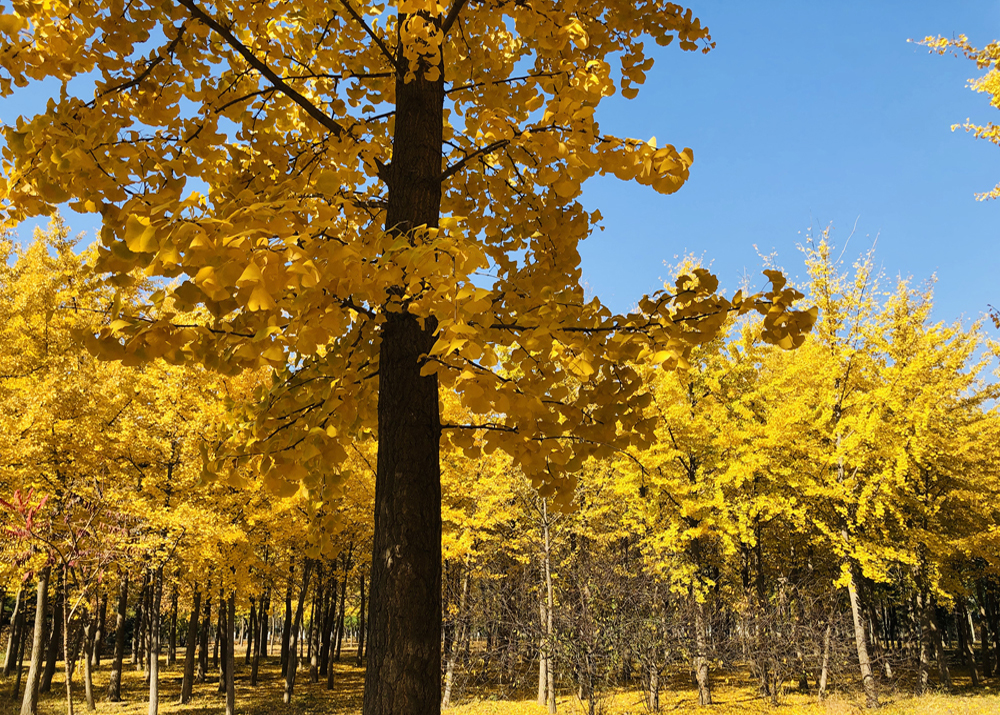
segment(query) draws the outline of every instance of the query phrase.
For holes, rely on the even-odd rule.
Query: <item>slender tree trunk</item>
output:
[[[848,590],[851,607],[854,629],[856,647],[867,707],[872,708],[879,708],[879,702],[876,683],[874,677],[868,652],[866,634],[862,618],[862,610],[855,582],[856,577],[854,564],[849,564]],[[846,542],[846,532],[843,536]]]
[[[201,623],[199,634],[199,649],[197,665],[196,683],[201,683],[205,682],[208,676],[208,668],[209,632],[211,628],[211,583],[209,583],[208,590],[205,595],[204,610],[202,614]]]
[[[27,621],[26,617],[21,629],[19,644],[17,651],[17,663],[15,667],[16,675],[13,686],[11,699],[16,702],[19,696],[21,680],[22,680],[24,660],[28,636]]]
[[[341,657],[341,648],[344,636],[345,625],[346,597],[348,570],[345,564],[344,573],[340,583],[340,603],[339,614],[337,618],[336,651],[335,660],[340,663]]]
[[[216,630],[216,641],[214,647],[214,652],[219,673],[218,694],[226,693],[227,679],[227,671],[228,661],[227,656],[228,640],[227,635],[230,625],[227,621],[228,617],[228,612],[224,589],[219,588],[219,599],[218,616]]]
[[[94,646],[92,650],[92,670],[99,670],[102,651],[107,633],[106,628],[106,620],[108,596],[106,592],[101,594],[98,615],[97,628],[94,634]]]
[[[193,604],[189,619],[188,635],[185,651],[185,661],[180,700],[183,705],[190,702],[193,688],[195,664],[195,656],[199,630],[199,610],[201,606],[201,591],[196,587],[194,591]]]
[[[131,664],[139,670],[144,656],[142,646],[144,635],[143,631],[145,626],[145,606],[148,583],[148,572],[143,574],[143,580],[137,601],[134,623],[134,627],[131,658]]]
[[[289,647],[291,635],[292,621],[292,581],[294,573],[294,562],[289,568],[289,575],[286,590],[284,618],[282,625],[281,653],[280,655],[281,675],[285,677],[287,665],[289,658]]]
[[[365,577],[363,571],[359,567],[359,595],[360,599],[359,620],[359,626],[357,647],[356,660],[356,666],[361,669],[363,662],[366,629],[365,616]]]
[[[963,658],[969,671],[972,686],[977,689],[980,685],[980,681],[973,644],[975,637],[974,629],[968,609],[966,597],[962,596],[958,600],[956,614],[956,625],[961,636],[960,643],[963,650]]]
[[[447,657],[444,690],[442,700],[442,707],[450,707],[455,668],[460,645],[464,641],[466,625],[466,615],[465,611],[469,584],[469,569],[467,564],[463,570],[461,590],[456,618],[458,626],[454,642]]]
[[[831,637],[832,633],[832,621],[827,623],[824,633],[822,657],[821,672],[818,687],[818,697],[821,702],[826,698],[827,692],[827,686],[829,670]]]
[[[939,679],[939,686],[945,690],[950,691],[952,687],[950,674],[946,660],[946,656],[942,636],[941,618],[936,605],[933,601],[929,604],[930,616],[931,633],[934,640]]]
[[[49,634],[46,650],[44,669],[42,673],[39,685],[39,693],[44,694],[50,692],[52,680],[56,671],[62,634],[62,610],[64,603],[64,599],[60,584],[56,589],[55,597],[51,599],[52,603]]]
[[[223,653],[220,661],[220,650],[224,635],[224,626],[226,615],[226,603],[224,595],[224,590],[219,588],[219,605],[217,611],[216,631],[213,645],[212,668],[220,672],[220,688],[219,693],[223,692],[224,682],[223,674],[225,654]]]
[[[176,662],[177,656],[177,630],[178,608],[178,589],[176,581],[171,585],[171,604],[168,641],[168,648],[166,662],[167,668]]]
[[[84,627],[84,656],[83,660],[84,670],[85,701],[87,710],[91,712],[96,710],[95,699],[93,689],[93,652],[95,647],[97,634],[100,630],[99,617],[101,598],[96,598],[94,604],[94,611],[88,619]]]
[[[554,595],[551,568],[551,544],[549,524],[547,513],[547,502],[545,498],[541,498],[542,533],[543,539],[543,574],[545,583],[546,599],[545,609],[546,613],[545,634],[545,663],[547,683],[546,688],[547,692],[548,714],[553,715],[557,712],[556,701],[554,655],[553,647],[554,643]]]
[[[268,633],[268,616],[270,593],[270,588],[267,588],[261,596],[258,617],[258,633],[255,644],[252,665],[250,683],[251,687],[256,686],[257,682],[259,665],[262,649],[266,648],[266,640]]]
[[[540,593],[539,602],[540,634],[538,651],[539,659],[537,698],[537,704],[541,707],[545,707],[547,700],[547,669],[546,654],[547,648],[545,599]]]
[[[257,621],[256,604],[251,597],[251,609],[249,619],[246,630],[246,642],[245,665],[250,665],[254,649],[254,643],[257,632]]]
[[[226,671],[225,675],[226,683],[226,715],[235,715],[235,642],[234,638],[235,618],[235,591],[230,591],[228,602],[228,613],[226,621]]]
[[[161,611],[163,569],[161,565],[154,573],[150,586],[149,631],[149,653],[148,657],[149,679],[149,692],[148,715],[157,715],[159,702],[159,671]]]
[[[708,647],[708,631],[705,616],[705,603],[699,602],[692,594],[694,617],[695,654],[693,660],[693,666],[698,689],[698,704],[701,706],[712,705],[712,700],[709,670]]]
[[[322,562],[316,566],[316,583],[312,603],[312,616],[309,631],[309,655],[310,663],[309,672],[310,682],[315,683],[319,682],[320,664],[320,644],[325,618],[324,600],[326,595],[324,591],[323,570]]]
[[[285,676],[285,687],[283,700],[286,705],[290,703],[294,688],[295,677],[298,665],[297,654],[298,639],[302,623],[303,611],[308,589],[311,566],[310,561],[306,560],[303,570],[302,584],[295,613],[294,621],[292,625],[289,643],[288,660]]]
[[[75,665],[76,655],[70,644],[70,630],[68,598],[67,579],[66,572],[68,568],[64,566],[61,570],[61,599],[62,607],[58,610],[61,620],[61,631],[63,635],[63,643],[65,684],[67,715],[74,715],[74,705],[72,689],[72,679]]]
[[[916,597],[919,622],[919,652],[918,665],[917,688],[918,693],[922,694],[926,693],[929,687],[929,668],[932,640],[931,635],[930,608],[928,602],[927,590],[922,577],[918,576],[919,589]]]
[[[337,579],[331,575],[328,586],[325,590],[325,597],[322,609],[322,627],[319,670],[321,674],[326,674],[329,679],[332,643],[333,638],[332,633],[336,616],[337,590]]]
[[[107,700],[111,702],[119,702],[121,698],[121,678],[123,665],[126,635],[125,629],[128,589],[128,572],[123,574],[120,586],[116,614],[115,648],[107,693]]]
[[[48,601],[48,589],[51,570],[51,566],[45,566],[38,574],[37,579],[35,616],[31,658],[20,715],[37,715],[40,681],[43,664],[43,654],[45,643],[45,618]]]
[[[21,630],[24,626],[25,617],[24,613],[25,609],[24,602],[24,589],[23,584],[18,588],[15,600],[15,604],[10,629],[7,650],[4,663],[3,675],[5,678],[9,676],[16,666],[18,658],[19,645],[21,640]]]

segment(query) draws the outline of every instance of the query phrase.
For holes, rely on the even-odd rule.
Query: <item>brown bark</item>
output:
[[[365,577],[363,571],[359,571],[359,593],[360,599],[359,622],[359,627],[356,660],[356,666],[360,668],[363,664],[366,628],[365,617]]]
[[[292,582],[294,574],[294,562],[289,566],[289,574],[286,588],[284,618],[282,625],[282,635],[280,659],[281,671],[281,675],[285,677],[289,656],[289,646],[291,634],[292,618],[292,592],[293,586]]]
[[[84,669],[85,702],[88,711],[95,711],[96,707],[93,689],[93,653],[97,639],[97,634],[100,628],[99,621],[99,615],[101,599],[96,599],[94,611],[88,619],[84,627],[84,656],[83,661]]]
[[[225,670],[226,710],[226,715],[235,715],[235,685],[234,681],[235,665],[235,592],[231,591],[228,600],[228,611],[226,621],[225,650],[225,658],[226,666]]]
[[[22,679],[25,653],[28,634],[27,619],[21,628],[20,641],[17,650],[17,662],[15,667],[16,675],[12,689],[11,701],[15,701],[19,698],[20,687]]]
[[[340,607],[336,622],[336,644],[335,648],[336,652],[335,659],[339,663],[341,659],[341,648],[344,636],[345,624],[346,600],[347,578],[348,574],[349,562],[346,562],[344,570],[343,577],[340,582]]]
[[[967,600],[965,596],[958,597],[956,612],[956,624],[960,637],[960,645],[964,662],[969,671],[972,686],[977,689],[980,685],[980,679],[973,646],[975,635],[967,604]]]
[[[199,610],[201,606],[201,591],[196,587],[194,591],[193,604],[189,619],[188,633],[185,651],[185,661],[180,700],[183,705],[190,702],[193,688],[195,664],[195,655],[199,629]]]
[[[149,651],[147,660],[149,672],[149,692],[148,715],[157,715],[159,702],[159,672],[161,609],[163,570],[161,565],[156,571],[150,583],[149,634]]]
[[[174,664],[177,658],[177,629],[178,607],[178,589],[177,584],[175,581],[171,587],[171,597],[170,602],[171,604],[170,613],[168,643],[166,666],[168,667]]]
[[[369,649],[363,708],[364,715],[427,715],[439,711],[441,695],[441,497],[439,447],[441,430],[437,376],[421,376],[422,359],[434,345],[436,322],[432,316],[421,322],[403,306],[387,308],[381,329],[379,354],[378,441],[371,589]],[[386,230],[402,236],[419,226],[438,227],[441,203],[442,146],[444,119],[444,58],[436,80],[427,80],[424,67],[414,68],[417,76],[407,83],[408,61],[403,59],[397,71],[395,86],[395,121],[391,163],[382,171],[388,187]],[[404,27],[415,19],[401,12],[397,21]]]
[[[458,622],[456,634],[447,657],[444,690],[442,698],[442,707],[450,707],[454,676],[458,653],[465,636],[465,623],[466,616],[465,612],[469,583],[469,570],[467,566],[463,569],[461,590],[456,618]]]
[[[106,627],[107,604],[108,598],[107,593],[102,593],[100,599],[100,603],[96,630],[94,634],[94,646],[92,650],[92,668],[95,670],[100,667],[100,661],[107,632]]]
[[[251,687],[255,686],[257,682],[259,663],[262,649],[266,647],[266,641],[268,633],[268,614],[270,595],[269,587],[261,596],[258,614],[258,632],[255,643],[250,682]]]
[[[211,590],[206,593],[199,634],[197,670],[195,682],[202,683],[207,679],[208,673],[208,668],[209,632],[211,628]],[[208,588],[211,589],[211,583]]]
[[[297,654],[298,638],[301,627],[305,601],[307,596],[311,567],[310,561],[306,560],[303,569],[302,583],[289,640],[288,661],[285,676],[285,687],[283,700],[286,705],[290,703],[294,688],[295,677],[298,664]]]
[[[256,603],[251,598],[251,609],[248,622],[245,633],[246,639],[245,665],[250,665],[253,654],[254,646],[257,630],[257,624]]]
[[[120,586],[116,615],[116,625],[115,648],[107,693],[107,700],[111,702],[117,702],[121,700],[121,679],[125,646],[125,626],[128,589],[128,572],[123,574]]]
[[[24,626],[25,617],[24,594],[24,588],[22,584],[18,589],[15,600],[14,610],[12,616],[7,649],[4,663],[3,676],[8,677],[16,666],[18,655],[19,647],[22,635],[21,630]]]
[[[40,681],[43,664],[42,660],[45,642],[45,617],[48,600],[48,591],[51,567],[46,565],[38,574],[36,592],[36,604],[31,658],[24,695],[20,711],[21,715],[37,715]]]
[[[52,605],[49,633],[45,656],[45,666],[40,679],[39,688],[39,693],[48,693],[51,688],[51,683],[56,670],[62,636],[62,610],[65,602],[62,588],[58,586]]]
[[[874,678],[867,646],[867,638],[862,618],[862,610],[855,582],[855,567],[850,563],[849,572],[848,590],[852,613],[856,647],[862,679],[862,683],[866,698],[866,705],[870,708],[879,708],[879,702],[876,683]]]

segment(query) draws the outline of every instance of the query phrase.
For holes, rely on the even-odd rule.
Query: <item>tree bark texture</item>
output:
[[[123,574],[119,590],[119,594],[116,612],[116,625],[115,648],[107,693],[107,700],[111,702],[117,702],[121,700],[121,679],[126,638],[125,629],[128,589],[128,572]]]
[[[43,664],[42,660],[45,642],[45,617],[48,600],[48,591],[51,567],[46,565],[38,574],[37,578],[35,615],[31,659],[20,714],[25,715],[37,715],[40,681]]]
[[[160,634],[160,615],[162,595],[162,583],[163,571],[162,566],[157,569],[150,584],[151,594],[149,614],[149,653],[148,657],[149,677],[149,692],[148,715],[158,715],[159,695],[159,678]]]
[[[422,323],[402,307],[399,313],[389,309],[382,327],[379,357],[378,439],[368,655],[363,710],[364,715],[426,715],[439,712],[441,695],[441,497],[439,447],[441,431],[437,377],[420,375],[422,360],[435,343],[436,320],[429,318]],[[437,228],[440,214],[444,107],[443,57],[438,78],[429,82],[422,67],[415,68],[417,77],[406,83],[408,60],[402,60],[396,74],[396,100],[392,160],[383,173],[389,188],[385,229],[401,235],[421,225]],[[403,26],[416,19],[401,12],[397,20]]]
[[[311,567],[311,563],[307,560],[304,565],[303,570],[302,584],[289,639],[288,660],[285,675],[285,687],[283,699],[285,704],[289,704],[294,690],[295,677],[298,664],[297,651],[299,634],[301,627],[305,601],[307,596]]]

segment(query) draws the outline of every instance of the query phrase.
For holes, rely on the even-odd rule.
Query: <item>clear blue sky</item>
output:
[[[792,277],[805,277],[798,246],[811,226],[815,233],[832,223],[834,241],[842,247],[857,220],[857,229],[844,257],[854,259],[878,236],[876,259],[892,279],[900,274],[920,281],[937,274],[935,319],[975,318],[991,304],[1000,306],[1000,201],[976,202],[973,195],[1000,182],[1000,148],[949,127],[966,119],[1000,122],[1000,113],[964,85],[977,69],[967,60],[933,55],[906,39],[965,33],[976,45],[1000,38],[1000,2],[698,2],[691,7],[710,29],[718,47],[707,55],[662,50],[640,96],[631,102],[615,97],[599,110],[602,131],[694,148],[691,179],[677,194],[666,196],[607,177],[587,182],[584,202],[601,208],[606,228],[582,246],[584,276],[592,290],[616,311],[630,308],[642,294],[657,289],[675,255],[691,252],[703,256],[731,292],[745,271],[758,277],[761,263],[753,247],[778,254],[778,262]]]
[[[707,55],[658,48],[658,60],[637,100],[610,99],[598,110],[603,132],[693,147],[696,157],[689,183],[671,197],[606,177],[587,182],[583,202],[603,212],[605,229],[582,246],[584,281],[616,312],[630,309],[642,294],[658,290],[675,256],[688,252],[703,256],[731,292],[746,272],[758,278],[761,264],[753,245],[765,253],[777,252],[779,262],[792,277],[804,277],[797,247],[810,227],[817,232],[832,223],[834,240],[842,246],[857,221],[857,229],[844,257],[855,258],[878,235],[877,259],[890,276],[909,275],[920,281],[937,273],[937,319],[976,318],[990,304],[1000,306],[1000,202],[978,203],[972,194],[992,188],[1000,179],[1000,149],[948,127],[967,118],[1000,121],[1000,114],[964,85],[977,71],[968,61],[933,55],[906,39],[965,33],[978,45],[1000,37],[1000,2],[830,2],[774,1],[750,3],[733,1],[693,3],[693,10],[711,30],[718,47]],[[37,108],[21,94],[16,102],[0,102],[0,116],[7,120]],[[94,233],[94,218],[68,215],[71,226]]]

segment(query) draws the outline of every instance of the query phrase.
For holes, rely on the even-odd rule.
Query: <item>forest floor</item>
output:
[[[236,677],[236,710],[239,715],[336,715],[361,712],[364,671],[354,666],[353,654],[335,663],[335,689],[327,691],[325,682],[309,683],[308,667],[299,670],[292,704],[285,706],[282,701],[284,683],[275,658],[261,664],[257,688],[249,688],[249,667],[238,657]],[[675,686],[660,695],[661,713],[671,714],[695,711],[717,715],[768,713],[776,715],[853,715],[865,712],[863,699],[835,692],[821,704],[812,696],[794,692],[785,694],[777,707],[757,696],[754,689],[741,674],[716,674],[713,692],[714,706],[697,708],[695,688]],[[972,691],[959,681],[954,695],[936,693],[919,698],[900,693],[884,694],[881,715],[983,715],[1000,713],[1000,694],[996,685]],[[160,713],[167,715],[223,715],[225,697],[218,692],[218,677],[215,672],[208,682],[195,685],[191,703],[179,705],[183,661],[167,668],[161,663]],[[148,689],[142,672],[127,663],[123,675],[123,702],[111,703],[104,700],[109,674],[107,661],[93,674],[98,715],[145,715],[148,711]],[[544,715],[548,710],[537,705],[533,697],[518,700],[465,697],[458,705],[445,711],[449,715]],[[643,715],[648,712],[640,692],[621,690],[605,694],[595,701],[594,712],[603,715]],[[65,689],[61,663],[50,692],[41,696],[39,715],[66,714]],[[559,715],[588,715],[588,702],[579,700],[575,695],[565,694],[556,699]],[[20,711],[20,699],[11,700],[12,678],[0,679],[0,715],[14,715]],[[74,704],[77,715],[87,714],[80,667],[74,677]]]

